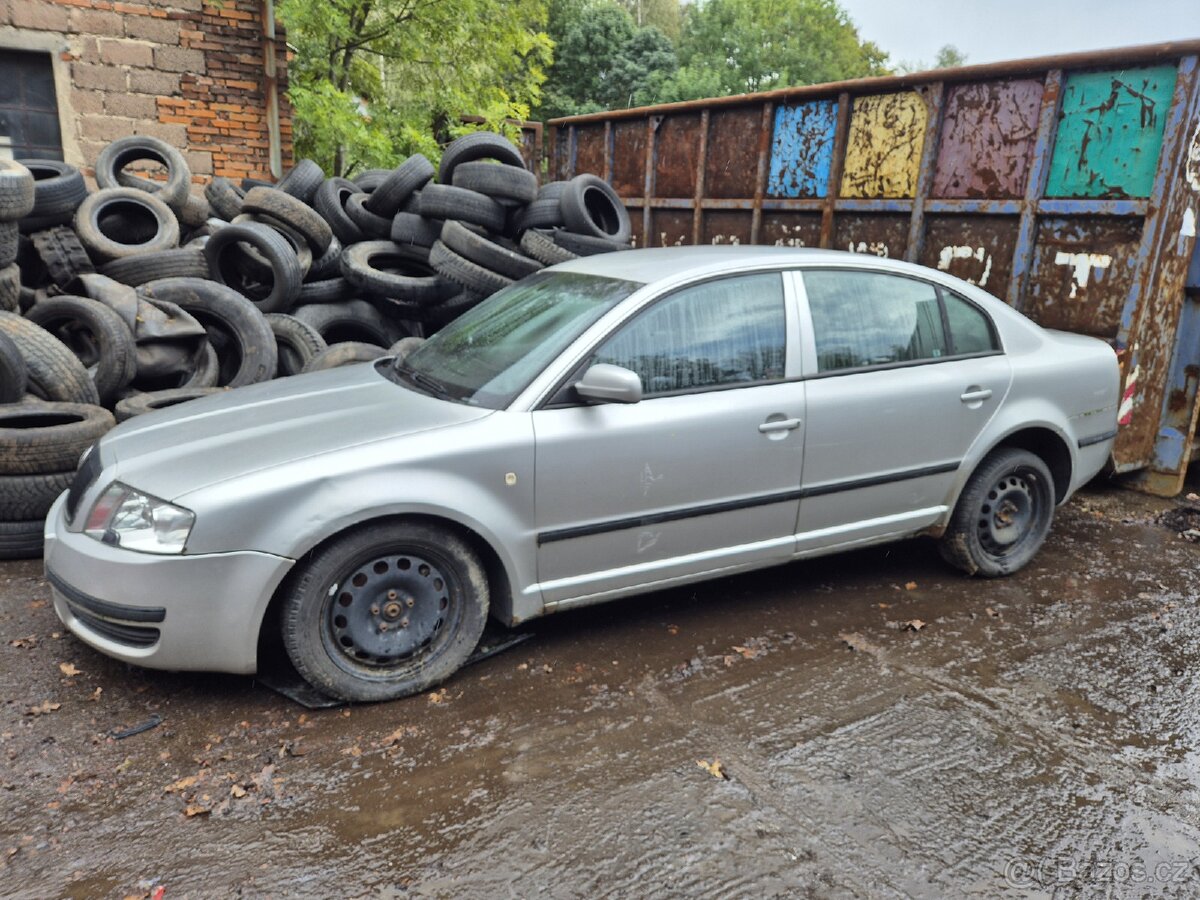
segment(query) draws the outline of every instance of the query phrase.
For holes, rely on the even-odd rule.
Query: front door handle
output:
[[[959,397],[963,403],[979,403],[988,399],[993,395],[992,389],[980,388],[972,386]]]
[[[771,420],[761,423],[758,427],[758,431],[765,434],[779,432],[791,431],[800,427],[802,419],[796,418],[791,419]]]

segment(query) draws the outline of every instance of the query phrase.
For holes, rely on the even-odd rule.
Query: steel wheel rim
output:
[[[446,564],[427,552],[375,553],[347,567],[329,589],[321,620],[321,636],[329,656],[339,667],[359,677],[386,678],[400,669],[423,664],[448,642],[461,611],[457,584]]]
[[[1000,476],[989,489],[981,504],[976,526],[980,547],[993,558],[1002,559],[1018,551],[1026,541],[1031,539],[1042,516],[1044,489],[1037,475],[1023,468]]]

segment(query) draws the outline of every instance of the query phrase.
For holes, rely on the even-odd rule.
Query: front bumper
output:
[[[66,530],[65,494],[56,501],[46,519],[44,559],[56,613],[70,631],[87,644],[110,656],[148,668],[211,671],[247,674],[256,671],[259,629],[270,598],[295,561],[261,552],[245,551],[216,554],[169,556],[140,553],[106,545],[83,534]]]

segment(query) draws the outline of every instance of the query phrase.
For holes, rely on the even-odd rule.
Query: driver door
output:
[[[537,558],[542,598],[549,605],[598,600],[644,586],[791,556],[798,505],[803,443],[804,383],[787,379],[799,369],[793,302],[785,301],[784,278],[776,272],[724,278],[689,287],[657,300],[621,326],[599,346],[586,364],[609,363],[633,370],[641,377],[645,399],[635,404],[586,404],[568,388],[548,407],[535,411]]]

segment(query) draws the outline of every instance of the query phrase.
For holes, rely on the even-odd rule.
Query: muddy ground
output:
[[[992,582],[962,578],[944,567],[930,542],[914,541],[572,612],[534,624],[535,639],[465,670],[438,692],[376,707],[307,711],[249,678],[146,673],[103,658],[61,631],[37,563],[0,563],[0,890],[5,897],[246,896],[820,896],[1196,896],[1200,889],[1200,678],[1200,547],[1179,535],[1191,522],[1159,520],[1175,505],[1112,489],[1089,489],[1061,512],[1046,550],[1018,577]],[[118,741],[108,735],[154,716],[160,726]]]

